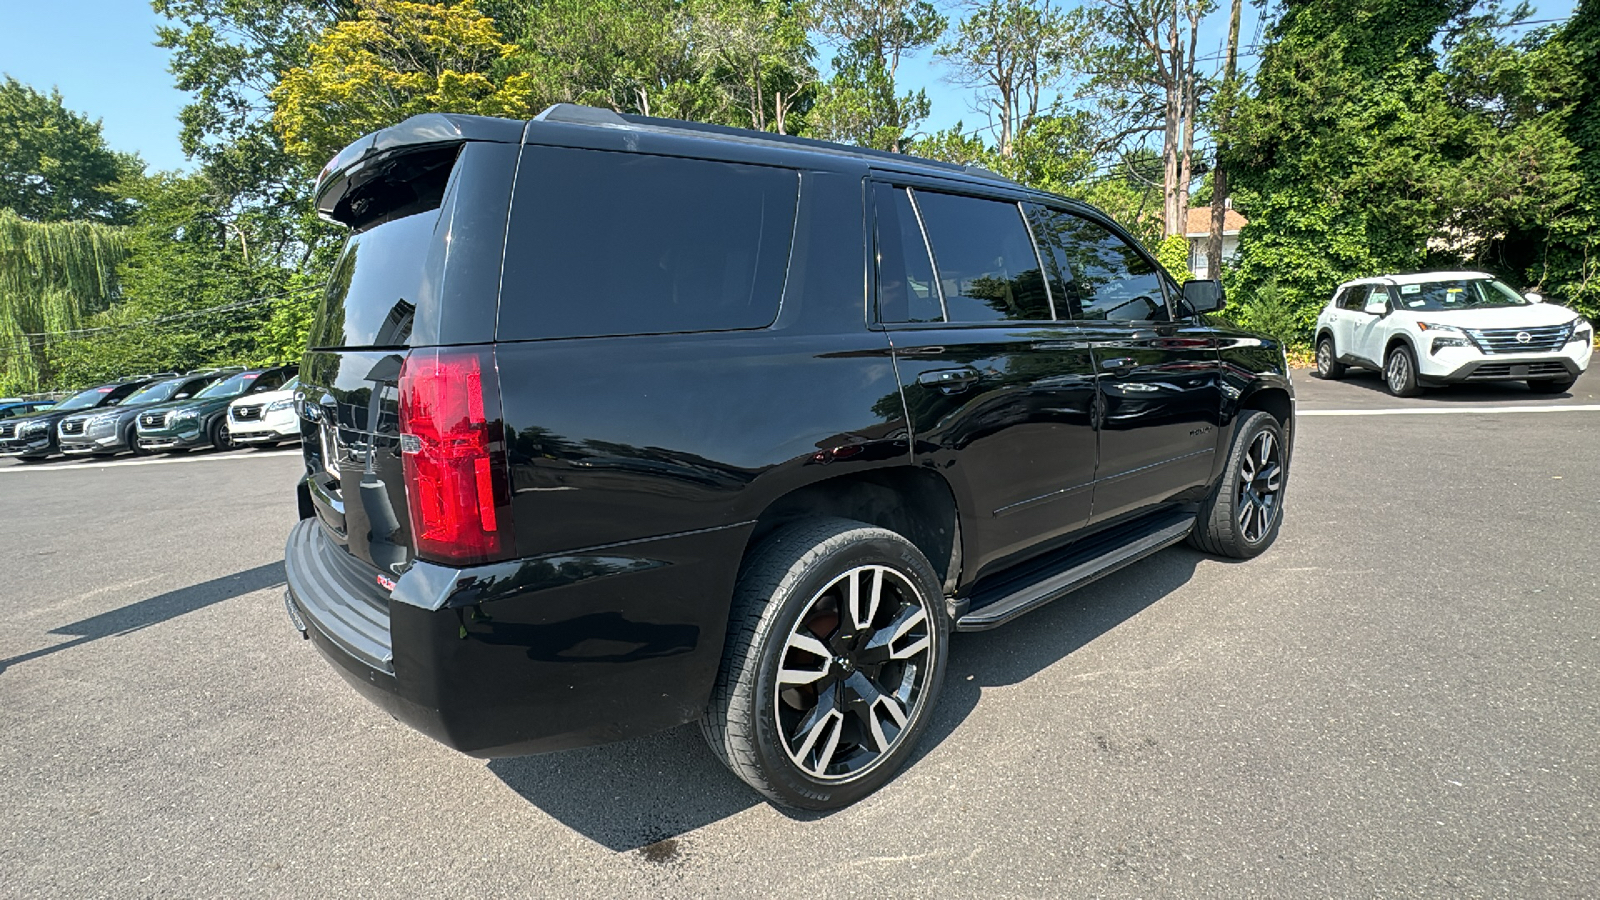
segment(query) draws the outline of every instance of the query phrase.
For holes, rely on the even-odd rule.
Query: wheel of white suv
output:
[[[820,810],[844,807],[880,788],[905,764],[929,719],[943,680],[950,624],[941,607],[940,581],[922,553],[899,534],[852,520],[827,517],[786,527],[768,538],[744,567],[735,595],[722,667],[702,724],[712,750],[742,779],[778,805]]]
[[[1324,336],[1317,343],[1315,359],[1317,376],[1323,379],[1330,380],[1342,378],[1346,370],[1346,366],[1338,361],[1333,342],[1331,336]]]
[[[1246,411],[1235,434],[1222,480],[1201,508],[1195,527],[1189,538],[1190,545],[1209,553],[1239,559],[1253,558],[1265,550],[1275,539],[1281,526],[1283,501],[1287,478],[1287,459],[1282,427],[1276,418],[1262,411]]]
[[[1390,351],[1385,361],[1384,374],[1385,385],[1391,394],[1398,397],[1412,397],[1421,393],[1417,378],[1417,364],[1413,353],[1409,346],[1403,343],[1397,343]]]

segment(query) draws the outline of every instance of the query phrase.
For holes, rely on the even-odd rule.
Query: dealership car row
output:
[[[294,393],[299,381],[297,364],[253,368],[231,367],[130,376],[87,389],[52,405],[36,401],[0,400],[0,456],[35,462],[59,454],[71,456],[109,456],[121,453],[174,452],[206,447],[225,449],[240,445],[269,446],[299,438],[299,424],[294,408]]]

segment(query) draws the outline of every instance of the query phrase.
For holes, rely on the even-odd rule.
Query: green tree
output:
[[[503,74],[501,62],[515,51],[471,0],[436,5],[405,0],[357,0],[357,18],[332,25],[310,46],[307,64],[287,71],[269,95],[276,106],[273,119],[288,152],[313,172],[353,139],[423,112],[455,112],[524,118],[533,114],[532,77],[527,73]]]
[[[1395,0],[1378,4],[1314,0],[1290,4],[1270,34],[1253,95],[1241,102],[1228,160],[1249,224],[1243,232],[1238,282],[1250,289],[1274,282],[1303,328],[1309,328],[1319,306],[1342,279],[1385,272],[1468,265],[1495,269],[1519,284],[1539,280],[1549,234],[1569,224],[1579,184],[1573,172],[1577,156],[1565,126],[1576,79],[1570,55],[1543,32],[1507,45],[1495,36],[1528,11],[1524,6],[1506,13],[1494,4],[1466,14],[1458,2]]]
[[[48,385],[54,374],[49,364],[45,334],[79,328],[90,314],[105,308],[115,294],[115,267],[127,251],[125,233],[119,228],[89,221],[33,222],[7,210],[0,210],[0,393],[36,391]]]
[[[899,93],[896,79],[899,63],[905,55],[934,44],[944,32],[947,19],[927,0],[818,0],[819,30],[834,44],[837,54],[833,61],[833,74],[822,90],[810,119],[814,136],[873,148],[901,151],[914,127],[929,115],[930,106],[925,91]]]
[[[964,7],[966,14],[935,52],[953,71],[953,82],[974,90],[995,131],[997,153],[1003,158],[1012,157],[1017,140],[1029,131],[1041,115],[1041,95],[1063,78],[1069,50],[1069,30],[1066,15],[1041,0],[970,0]]]
[[[9,209],[24,218],[42,222],[89,220],[110,223],[124,221],[129,207],[114,191],[111,185],[124,174],[143,167],[136,156],[115,153],[105,143],[100,123],[67,109],[58,90],[45,95],[7,75],[0,85],[0,208]]]

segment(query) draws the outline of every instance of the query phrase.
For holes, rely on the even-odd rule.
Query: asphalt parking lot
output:
[[[772,897],[1590,897],[1600,894],[1600,559],[1600,373],[1590,372],[1566,397],[1533,396],[1518,386],[1389,398],[1374,374],[1326,384],[1297,372],[1301,417],[1283,532],[1272,551],[1249,563],[1225,563],[1182,548],[1165,551],[998,631],[956,637],[944,701],[918,759],[893,784],[857,806],[832,815],[791,817],[763,803],[715,762],[693,727],[616,745],[491,763],[458,755],[396,723],[352,692],[288,624],[282,605],[282,542],[294,520],[295,453],[246,451],[141,460],[0,463],[0,797],[0,895],[22,897]]]

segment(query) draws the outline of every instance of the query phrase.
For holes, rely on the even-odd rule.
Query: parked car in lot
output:
[[[1216,282],[1174,283],[1143,247],[1100,211],[970,168],[789,137],[556,105],[530,123],[441,114],[418,116],[350,145],[325,167],[314,192],[320,215],[350,228],[302,363],[300,521],[286,544],[287,613],[353,687],[404,721],[454,748],[486,758],[583,746],[699,720],[714,752],[744,781],[780,805],[832,809],[866,796],[903,766],[933,714],[955,631],[994,628],[1176,541],[1238,559],[1262,553],[1280,529],[1294,430],[1293,387],[1278,343],[1206,319],[1222,302]]]
[[[150,383],[115,406],[108,409],[66,416],[57,423],[58,444],[62,452],[68,455],[112,455],[125,450],[138,454],[145,451],[137,443],[136,422],[138,414],[146,408],[171,401],[186,400],[222,377],[243,369],[233,368],[203,370]]]
[[[236,444],[265,447],[300,438],[300,421],[294,407],[298,377],[291,379],[279,390],[247,395],[235,400],[229,405],[228,420],[231,441]]]
[[[1467,382],[1525,381],[1531,391],[1558,394],[1568,390],[1592,360],[1593,326],[1573,310],[1544,302],[1537,294],[1524,295],[1482,272],[1438,272],[1361,279],[1341,285],[1317,320],[1316,367],[1321,378],[1341,378],[1348,367],[1358,366],[1381,371],[1387,389],[1396,396],[1414,396],[1425,386]]]
[[[114,407],[149,383],[175,373],[136,376],[90,388],[48,408],[14,419],[0,419],[0,457],[14,457],[27,461],[41,460],[60,452],[56,424],[69,414]]]
[[[136,438],[140,449],[178,451],[207,446],[226,449],[231,446],[228,406],[234,399],[275,391],[296,374],[299,366],[289,365],[238,372],[203,389],[190,399],[172,401],[142,410],[136,420]]]

